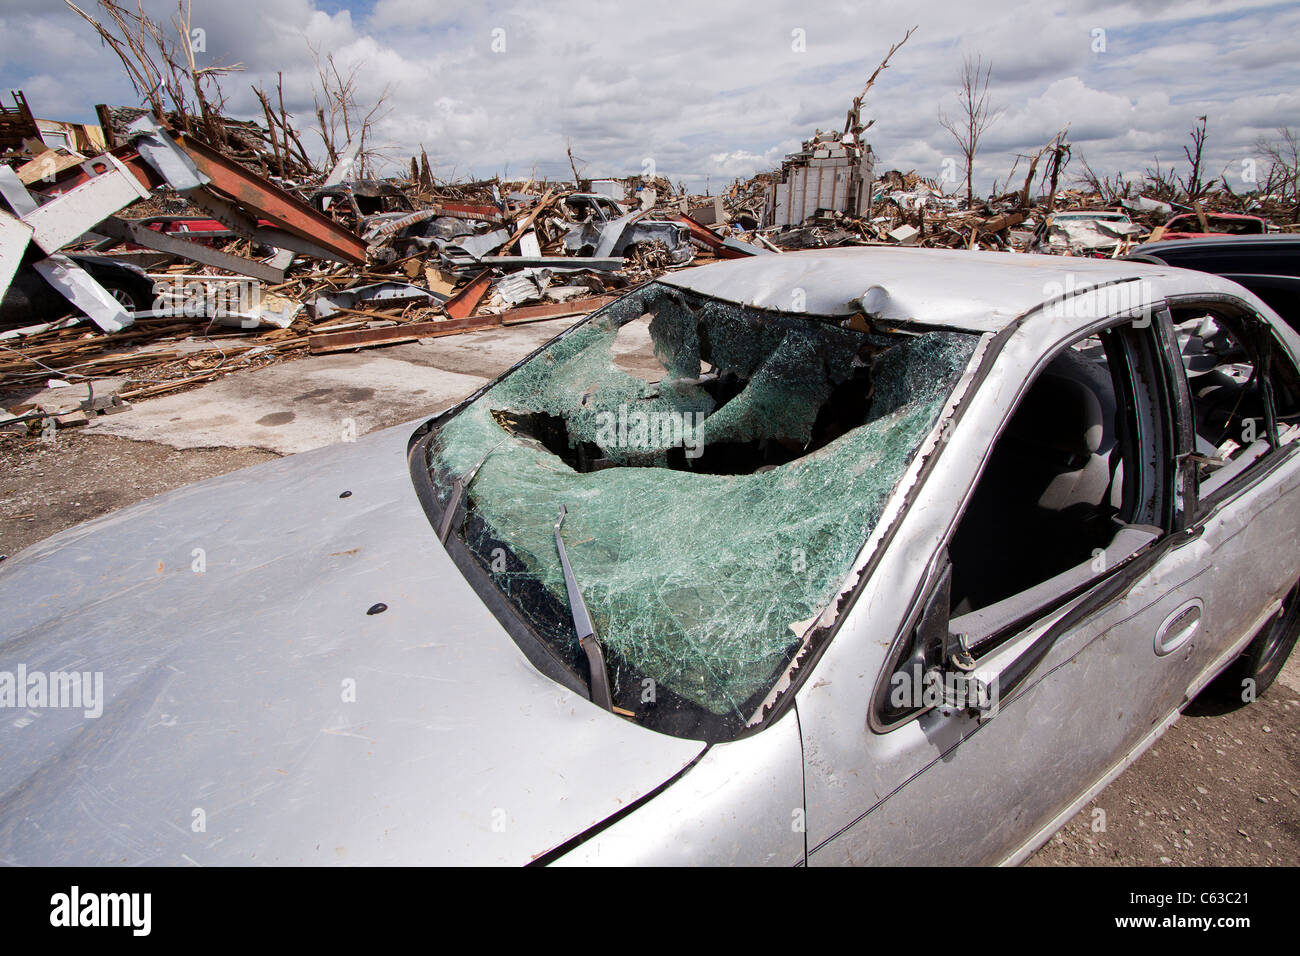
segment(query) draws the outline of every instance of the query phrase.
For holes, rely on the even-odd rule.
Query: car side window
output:
[[[1144,464],[1156,455],[1139,444],[1158,439],[1136,416],[1136,409],[1153,401],[1152,396],[1130,396],[1132,358],[1120,332],[1114,329],[1078,341],[1058,354],[1038,375],[1005,426],[948,547],[952,571],[951,615],[956,618],[1012,598],[1071,569],[1090,564],[1111,545],[1120,529],[1131,523],[1150,524],[1154,519],[1151,489],[1143,489]]]
[[[1144,549],[1174,526],[1175,433],[1162,353],[1153,324],[1125,321],[1065,346],[1038,372],[1004,425],[949,541],[946,560],[918,621],[891,669],[897,674],[968,670],[983,656]],[[877,726],[887,729],[920,712],[918,707],[884,693],[878,700]]]
[[[1266,323],[1248,311],[1216,304],[1209,306],[1181,305],[1171,310],[1176,342],[1191,398],[1195,436],[1195,458],[1199,497],[1208,498],[1274,449],[1285,434],[1289,439],[1300,419],[1300,391],[1295,370]]]

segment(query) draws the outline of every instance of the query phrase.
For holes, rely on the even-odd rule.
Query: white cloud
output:
[[[916,23],[921,27],[870,91],[866,112],[877,121],[867,135],[883,167],[913,168],[934,177],[955,147],[937,121],[941,103],[949,110],[961,56],[978,53],[993,65],[993,97],[1006,110],[989,131],[976,169],[981,187],[1005,177],[1017,154],[1034,150],[1068,121],[1076,148],[1098,172],[1140,171],[1159,155],[1164,166],[1177,163],[1195,116],[1209,115],[1210,149],[1216,169],[1248,154],[1256,138],[1300,116],[1300,11],[1292,6],[1219,3],[1207,0],[1130,3],[1084,0],[976,4],[955,0],[873,9],[854,3],[819,5],[779,0],[703,4],[676,0],[630,6],[584,1],[542,7],[517,0],[456,5],[390,0],[351,10],[317,0],[194,0],[193,24],[206,30],[208,60],[244,64],[247,70],[226,80],[227,110],[250,118],[259,113],[250,85],[272,87],[282,71],[287,105],[304,128],[311,125],[315,69],[309,43],[347,72],[358,65],[356,95],[364,103],[388,90],[387,112],[376,128],[396,164],[424,146],[441,174],[568,175],[567,142],[593,175],[636,173],[649,157],[663,174],[697,188],[774,166],[815,128],[841,127],[848,104],[890,44]],[[39,115],[92,120],[94,103],[135,101],[113,54],[66,8],[33,0],[8,0],[0,21],[0,88],[23,88]],[[165,22],[176,10],[170,0],[149,0],[146,7]],[[1093,30],[1106,30],[1106,52],[1093,50]],[[792,43],[792,31],[802,31],[803,49]]]

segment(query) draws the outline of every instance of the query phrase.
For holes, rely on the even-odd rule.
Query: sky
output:
[[[1300,130],[1300,4],[1157,0],[1134,3],[1074,0],[891,3],[752,0],[745,2],[449,2],[432,0],[193,0],[190,27],[202,31],[197,63],[244,66],[223,80],[227,113],[240,118],[261,118],[252,85],[272,86],[282,72],[287,107],[305,131],[313,125],[314,49],[356,75],[356,98],[365,104],[388,92],[374,141],[387,146],[393,174],[423,145],[439,179],[502,176],[570,178],[566,147],[571,146],[584,177],[660,174],[695,191],[723,189],[735,178],[774,168],[817,129],[842,129],[848,106],[890,46],[912,26],[919,27],[869,92],[864,109],[878,170],[895,168],[939,179],[963,162],[939,115],[957,116],[958,73],[964,56],[981,56],[991,67],[991,98],[999,110],[975,160],[976,189],[983,192],[1006,181],[1018,154],[1036,151],[1067,123],[1073,148],[1070,176],[1086,162],[1100,174],[1136,177],[1156,163],[1186,172],[1183,147],[1198,116],[1207,116],[1207,168],[1237,189],[1250,189],[1251,163],[1262,174],[1256,142],[1286,125]],[[94,103],[139,103],[116,57],[62,0],[0,0],[0,93],[20,88],[39,117],[95,123]],[[165,24],[176,11],[175,0],[145,1],[145,10]],[[320,153],[318,136],[307,134],[308,149]],[[74,0],[94,14],[94,0]]]

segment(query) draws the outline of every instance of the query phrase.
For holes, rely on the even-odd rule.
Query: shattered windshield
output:
[[[615,708],[663,732],[723,740],[743,729],[790,666],[814,620],[836,599],[894,487],[932,427],[974,350],[977,336],[947,331],[884,334],[853,329],[865,322],[754,310],[653,283],[607,307],[553,342],[443,423],[429,443],[429,469],[441,509],[452,497],[456,481],[472,474],[448,547],[461,544],[531,631],[585,683],[590,675],[574,629],[555,537],[557,511],[566,506],[563,541],[606,659]]]

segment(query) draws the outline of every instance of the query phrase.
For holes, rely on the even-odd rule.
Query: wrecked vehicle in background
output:
[[[1057,254],[1086,255],[1106,254],[1112,252],[1132,237],[1145,234],[1146,229],[1135,223],[1123,212],[1104,210],[1080,210],[1054,213],[1044,221],[1042,236],[1036,247],[1038,251]]]
[[[328,213],[337,220],[349,225],[355,225],[370,217],[386,213],[414,212],[415,208],[407,196],[393,183],[380,180],[355,180],[335,183],[312,190],[309,195],[309,203],[320,213]]]
[[[30,249],[0,299],[0,330],[36,325],[76,313],[75,306],[36,269],[34,263],[44,257],[42,252]],[[141,268],[104,256],[87,253],[73,253],[66,257],[83,270],[129,313],[145,312],[154,306],[154,282]]]
[[[1265,689],[1297,638],[1300,516],[1300,339],[1251,293],[1219,277],[1149,264],[872,247],[756,257],[671,274],[621,296],[440,416],[186,487],[54,536],[0,565],[0,593],[11,613],[0,670],[78,667],[104,674],[103,724],[62,709],[0,734],[0,858],[17,863],[328,863],[344,845],[351,863],[981,863],[1021,861],[1174,722],[1181,708],[1221,671],[1230,697],[1246,678]],[[213,811],[202,834],[184,826],[198,785]],[[201,575],[176,527],[191,528],[209,557]]]
[[[1135,248],[1129,255],[1130,259],[1208,272],[1230,279],[1248,289],[1271,307],[1293,328],[1300,331],[1300,235],[1278,234],[1189,238],[1167,241],[1147,242]]]
[[[626,212],[622,206],[607,197],[596,194],[577,193],[565,197],[564,204],[579,221],[568,226],[564,236],[565,252],[571,256],[589,257],[627,256],[637,251],[657,253],[662,266],[680,266],[690,263],[695,256],[688,226],[676,221],[647,219],[644,211]]]
[[[574,193],[564,198],[563,204],[576,223],[592,221],[608,222],[625,214],[626,210],[610,197],[595,193]]]
[[[1167,240],[1221,236],[1257,235],[1268,233],[1268,222],[1259,216],[1225,213],[1188,213],[1172,217],[1164,226],[1158,237],[1161,240]],[[1205,221],[1202,226],[1202,215]]]

